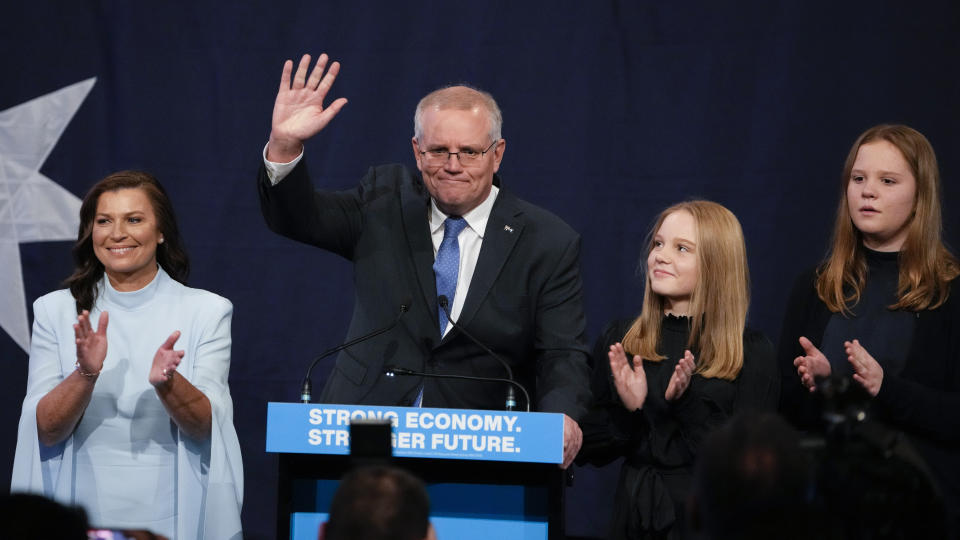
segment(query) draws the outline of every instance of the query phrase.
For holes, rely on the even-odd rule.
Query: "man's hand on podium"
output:
[[[581,448],[583,435],[579,425],[571,418],[564,414],[563,460],[563,463],[559,466],[563,469],[567,469],[571,464]]]

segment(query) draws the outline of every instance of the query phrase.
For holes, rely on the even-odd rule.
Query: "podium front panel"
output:
[[[440,538],[515,538],[535,540],[562,538],[562,494],[563,472],[556,466],[562,459],[563,418],[561,414],[318,404],[270,403],[268,409],[267,451],[279,453],[278,538],[315,539],[319,525],[324,521],[340,477],[353,466],[349,453],[349,424],[352,419],[386,418],[393,424],[393,465],[411,472],[425,481],[431,501],[431,520]]]
[[[268,407],[266,452],[344,455],[349,453],[349,428],[352,420],[386,420],[391,422],[393,455],[400,457],[544,463],[562,463],[563,415],[556,413],[533,413],[506,411],[290,403],[269,403]]]

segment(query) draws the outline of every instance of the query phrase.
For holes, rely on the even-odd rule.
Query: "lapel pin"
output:
[[[504,225],[504,230],[510,233],[514,233],[514,229],[508,225]]]

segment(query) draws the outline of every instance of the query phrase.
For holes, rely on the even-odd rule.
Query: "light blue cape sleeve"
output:
[[[232,400],[227,383],[230,364],[232,304],[223,298],[207,293],[196,314],[201,326],[190,368],[183,375],[207,397],[211,405],[211,435],[208,441],[196,441],[178,432],[178,462],[188,465],[177,467],[177,538],[242,539],[240,513],[242,504],[243,476],[240,448],[233,422]],[[65,366],[73,367],[73,357],[67,358],[67,350],[72,350],[73,343],[59,343],[66,339],[55,330],[67,328],[72,336],[72,299],[54,297],[59,291],[36,300],[34,307],[35,316],[31,346],[27,390],[19,423],[17,443],[11,482],[11,492],[31,492],[45,495],[66,504],[72,504],[73,462],[73,436],[52,448],[39,444],[36,419],[37,402],[71,373]]]
[[[72,455],[72,437],[57,445],[50,447],[39,444],[36,414],[38,401],[71,373],[65,372],[60,358],[61,348],[56,328],[62,324],[59,304],[64,299],[56,297],[60,292],[41,297],[34,302],[34,319],[29,360],[27,388],[18,427],[18,433],[11,482],[11,492],[30,492],[44,495],[69,505],[72,490],[73,466],[72,460],[63,457]]]
[[[239,443],[233,422],[233,406],[228,384],[228,379],[231,356],[231,328],[232,306],[228,300],[210,294],[209,310],[196,347],[195,357],[188,375],[190,382],[208,398],[211,406],[211,435],[209,441],[197,442],[180,432],[178,450],[181,463],[189,463],[190,467],[178,467],[178,513],[178,538],[237,539],[242,538],[240,517],[243,493],[243,472]]]

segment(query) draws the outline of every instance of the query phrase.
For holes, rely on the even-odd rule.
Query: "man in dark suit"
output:
[[[425,96],[417,107],[412,145],[420,177],[401,165],[372,167],[356,189],[338,192],[314,191],[303,159],[303,142],[323,129],[347,102],[341,97],[324,106],[324,100],[340,68],[335,61],[324,74],[328,58],[322,54],[311,72],[309,55],[304,55],[294,75],[292,60],[285,63],[273,114],[272,129],[258,181],[262,210],[269,227],[277,233],[336,253],[354,262],[356,303],[348,334],[351,339],[388,325],[406,305],[409,310],[394,329],[341,352],[320,398],[323,402],[490,409],[503,409],[505,390],[502,383],[384,375],[384,367],[391,365],[420,372],[505,378],[506,368],[447,320],[448,315],[508,363],[516,380],[532,390],[535,410],[564,413],[564,468],[579,450],[583,435],[576,421],[585,413],[590,398],[579,264],[579,236],[559,218],[504,191],[496,174],[505,150],[499,109],[490,95],[462,85],[444,88]]]

